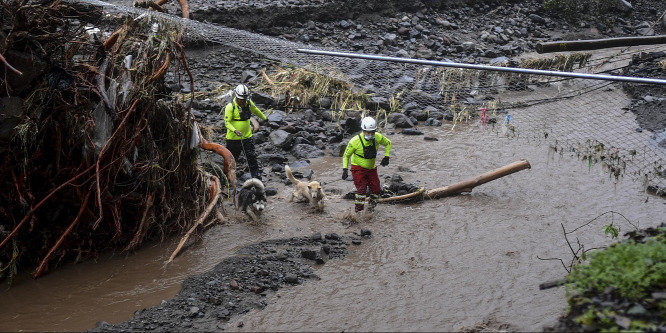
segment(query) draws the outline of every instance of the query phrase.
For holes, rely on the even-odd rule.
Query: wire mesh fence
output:
[[[206,40],[256,54],[275,61],[284,67],[299,67],[349,83],[352,89],[365,93],[370,98],[356,107],[369,114],[400,112],[419,125],[441,124],[433,120],[450,119],[453,123],[444,122],[444,126],[454,126],[463,121],[481,121],[483,135],[494,135],[498,138],[524,140],[529,143],[549,144],[553,153],[574,155],[591,165],[598,165],[612,177],[638,180],[662,195],[666,184],[666,136],[663,128],[638,123],[631,107],[637,104],[651,104],[655,113],[666,104],[666,86],[540,75],[511,73],[464,68],[439,67],[435,66],[300,53],[298,49],[306,49],[307,45],[235,29],[198,22],[158,13],[150,13],[151,19],[178,20],[186,28],[188,38]],[[655,54],[666,51],[666,45],[617,49],[592,53],[548,54],[518,61],[502,58],[494,59],[494,65],[583,73],[621,73],[635,55],[647,52]],[[146,10],[123,7],[124,11],[139,15]],[[92,4],[114,7],[100,1],[90,0]],[[661,95],[651,98],[648,92],[661,91]],[[634,92],[634,97],[627,93],[627,86]],[[646,92],[645,98],[639,97],[642,91]]]

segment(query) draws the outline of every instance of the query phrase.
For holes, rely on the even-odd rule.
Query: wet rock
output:
[[[254,103],[261,106],[266,107],[271,106],[275,104],[275,101],[273,97],[264,93],[260,92],[252,92],[251,98]]]
[[[425,121],[424,126],[442,126],[442,123],[440,121],[433,118],[429,118]]]
[[[295,274],[290,274],[292,273],[285,275],[285,282],[293,284],[298,284],[299,282],[298,276]]]
[[[350,133],[356,133],[361,131],[360,122],[360,116],[358,119],[355,117],[350,117],[340,122],[341,125],[345,131],[345,132]]]
[[[303,258],[315,261],[317,265],[318,264],[324,264],[325,260],[324,259],[325,255],[321,249],[317,250],[313,250],[307,249],[306,250],[302,250],[301,254]]]
[[[303,159],[313,159],[319,157],[325,156],[325,152],[318,148],[314,146],[307,144],[298,144],[294,146],[291,152],[296,158]]]
[[[331,234],[326,234],[325,237],[326,239],[335,240],[340,240],[341,238],[338,234],[334,233],[329,233]]]
[[[389,123],[394,124],[396,128],[410,128],[414,127],[414,123],[404,114],[400,113],[393,113],[391,114],[390,114],[387,120]]]
[[[288,158],[282,154],[260,154],[259,156],[258,154],[258,159],[267,164],[283,164],[287,162]]]
[[[280,124],[281,123],[285,120],[286,116],[286,113],[282,111],[276,110],[271,113],[271,114],[267,116],[267,120],[268,122]]]
[[[272,144],[283,149],[288,149],[293,144],[294,136],[286,131],[282,130],[276,130],[269,133],[269,138]]]
[[[273,187],[267,187],[266,186],[265,191],[266,196],[274,196],[278,194],[278,192],[277,188]]]
[[[420,131],[416,129],[408,128],[406,128],[402,130],[401,133],[405,135],[423,135],[423,132]]]

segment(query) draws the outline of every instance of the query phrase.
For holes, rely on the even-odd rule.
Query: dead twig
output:
[[[148,194],[142,217],[134,237],[125,249],[127,251],[136,248],[141,242],[144,236],[146,230],[148,230],[147,223],[150,219],[147,218],[149,211],[153,204],[153,194]]]
[[[196,229],[200,225],[202,225],[204,221],[213,209],[219,200],[220,195],[221,191],[221,185],[219,179],[213,175],[208,175],[213,182],[211,184],[212,189],[215,191],[215,194],[208,206],[194,224],[188,231],[181,240],[169,259],[167,263],[171,263],[178,254],[190,236]]]

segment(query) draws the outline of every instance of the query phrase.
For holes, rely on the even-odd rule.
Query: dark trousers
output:
[[[261,180],[261,171],[258,164],[257,157],[252,137],[247,139],[239,140],[226,140],[226,148],[231,152],[234,157],[237,161],[242,151],[244,152],[250,172],[252,177]]]

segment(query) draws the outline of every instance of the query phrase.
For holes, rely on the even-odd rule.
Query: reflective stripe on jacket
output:
[[[226,140],[235,140],[246,139],[252,137],[252,130],[250,120],[241,120],[240,114],[241,108],[237,103],[235,97],[232,102],[227,104],[225,108],[224,115],[225,126],[227,130],[226,135]],[[266,116],[261,112],[251,100],[247,100],[251,113],[263,120],[267,120]],[[238,130],[242,133],[241,137],[237,136],[233,131]]]
[[[372,145],[374,141],[375,148],[379,145],[384,146],[385,156],[390,156],[391,145],[391,141],[380,133],[375,133],[374,139],[369,141],[364,139],[363,135],[356,135],[350,139],[343,156],[343,168],[348,168],[349,159],[351,156],[351,164],[359,166],[368,169],[373,169],[377,166],[375,164],[376,156],[365,157],[364,154],[363,146],[367,146]]]

